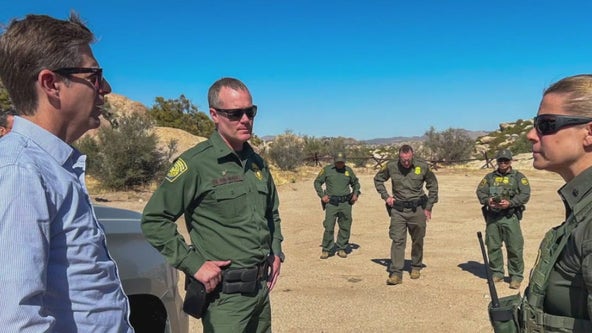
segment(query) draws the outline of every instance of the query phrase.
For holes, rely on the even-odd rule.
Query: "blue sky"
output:
[[[6,23],[12,18],[34,13],[66,18],[70,9],[75,9],[100,39],[92,48],[115,92],[151,107],[156,96],[173,99],[183,94],[202,110],[207,112],[207,90],[214,81],[225,76],[237,77],[248,85],[259,109],[255,122],[255,133],[260,136],[281,134],[288,129],[299,135],[352,137],[360,140],[385,137],[421,135],[432,126],[441,131],[452,127],[473,130],[495,130],[500,122],[531,118],[535,114],[544,88],[564,76],[592,72],[592,46],[590,42],[592,1],[479,0],[371,1],[276,0],[242,1],[207,0],[203,1],[124,1],[1,0],[0,22]]]

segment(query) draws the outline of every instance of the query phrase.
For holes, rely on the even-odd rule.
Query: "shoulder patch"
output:
[[[528,179],[524,177],[524,178],[521,179],[521,183],[524,185],[528,185],[529,184]]]
[[[165,178],[167,180],[170,182],[174,182],[179,176],[188,170],[188,169],[187,165],[183,159],[179,158],[178,158],[169,170]]]
[[[319,172],[317,176],[317,177],[321,176],[325,173],[325,169],[323,167]]]
[[[487,179],[485,178],[483,178],[479,185],[479,187],[483,187],[487,185]]]
[[[421,173],[421,168],[420,166],[416,166],[415,169],[415,171],[414,171],[416,175],[420,175]]]

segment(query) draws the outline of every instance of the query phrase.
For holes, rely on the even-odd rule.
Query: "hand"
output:
[[[385,201],[388,206],[393,207],[395,201],[394,197],[390,196],[391,197],[388,197]]]
[[[281,265],[282,264],[279,256],[275,255],[274,254],[274,259],[272,264],[271,265],[271,270],[268,277],[267,281],[267,285],[270,291],[272,290],[277,282],[278,277],[279,277]]]
[[[495,201],[493,197],[490,197],[488,200],[488,206],[492,208],[497,209],[501,208],[498,202]]]
[[[506,209],[510,207],[511,203],[507,200],[505,199],[503,199],[499,202],[498,206],[502,209]]]
[[[424,213],[426,217],[426,221],[432,220],[431,219],[432,215],[430,210],[424,209]]]
[[[321,199],[323,203],[327,203],[331,200],[330,199],[328,195],[324,195]]]
[[[358,196],[356,194],[352,194],[352,196],[350,200],[350,203],[353,204],[358,200]]]
[[[206,261],[199,269],[194,275],[194,278],[204,284],[207,293],[212,292],[222,280],[222,268],[231,264],[230,259],[225,261]]]

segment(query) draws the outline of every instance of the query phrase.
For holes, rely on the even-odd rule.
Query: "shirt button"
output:
[[[580,194],[579,193],[578,189],[574,189],[572,192],[572,194],[575,198],[576,197]]]

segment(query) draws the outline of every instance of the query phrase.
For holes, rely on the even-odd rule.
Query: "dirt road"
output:
[[[488,170],[442,170],[436,171],[440,187],[440,201],[433,210],[433,219],[429,222],[425,243],[424,262],[426,266],[419,280],[411,280],[405,272],[402,285],[390,286],[385,285],[390,249],[390,240],[388,236],[388,218],[382,201],[373,186],[372,172],[358,174],[362,188],[362,195],[354,208],[354,219],[351,240],[351,254],[345,260],[336,256],[320,261],[323,213],[310,179],[280,186],[282,226],[285,238],[284,248],[287,258],[282,268],[280,280],[272,293],[273,327],[275,332],[492,332],[487,317],[487,305],[490,300],[476,232],[484,230],[484,223],[475,194],[476,186]],[[526,280],[521,289],[522,292],[528,281],[528,273],[534,263],[539,243],[546,230],[562,221],[564,210],[556,191],[564,183],[558,176],[545,172],[519,169],[531,180],[532,194],[522,224],[525,241]],[[506,281],[496,284],[499,296],[514,294]],[[142,202],[128,203],[113,201],[112,205],[140,210],[144,207]],[[199,322],[192,320],[192,332],[201,332],[201,326]],[[408,240],[406,262],[408,270],[410,257]]]

